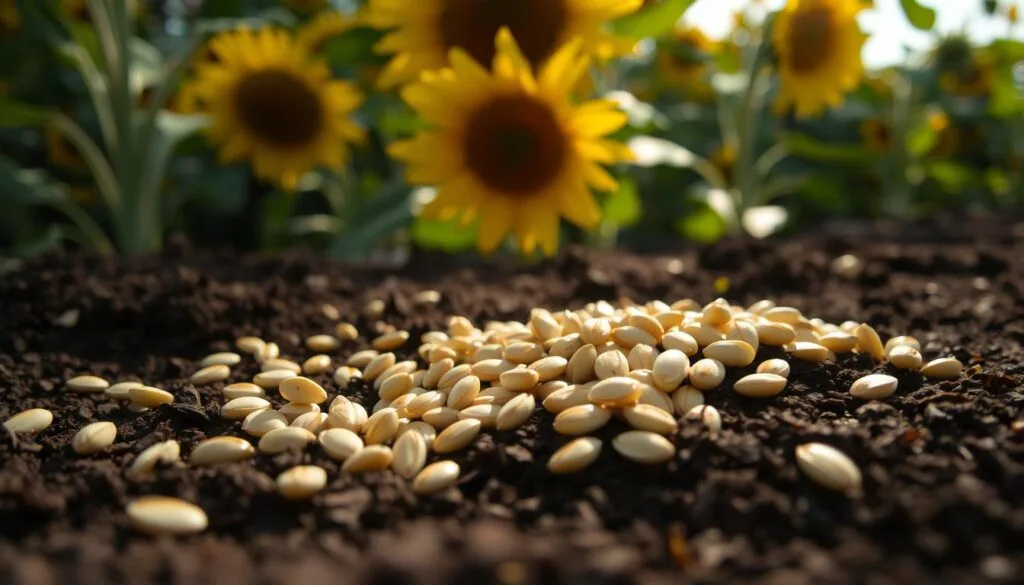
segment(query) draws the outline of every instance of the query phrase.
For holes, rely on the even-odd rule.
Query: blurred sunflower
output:
[[[329,6],[329,0],[281,0],[282,4],[292,11],[298,14],[308,15],[313,14],[325,9]]]
[[[629,52],[635,44],[615,38],[603,28],[605,23],[636,11],[643,4],[641,0],[470,0],[370,0],[365,14],[368,25],[381,29],[395,29],[385,36],[375,48],[380,53],[394,55],[379,78],[380,87],[387,89],[416,79],[421,71],[445,67],[449,48],[459,47],[480,64],[487,65],[493,61],[495,54],[495,36],[500,28],[508,27],[519,44],[528,64],[537,68],[562,45],[572,38],[582,37],[584,52],[604,59]]]
[[[863,145],[869,150],[876,153],[882,153],[887,152],[890,147],[891,141],[891,134],[888,126],[882,119],[876,118],[870,118],[861,122],[859,126],[859,131]]]
[[[859,29],[856,16],[865,7],[860,0],[788,0],[786,5],[779,13],[773,29],[773,42],[778,58],[778,67],[781,85],[776,108],[781,114],[793,107],[798,117],[818,116],[827,106],[836,107],[843,102],[844,94],[857,87],[865,73],[860,53],[867,36]]]
[[[324,62],[312,59],[297,45],[287,31],[269,28],[255,31],[244,28],[220,35],[211,41],[211,49],[217,60],[197,68],[195,83],[195,97],[211,117],[210,139],[220,147],[222,160],[231,162],[249,158],[257,177],[293,189],[301,176],[321,164],[333,169],[342,169],[348,156],[348,144],[362,139],[364,132],[347,117],[361,102],[360,94],[346,82],[332,79],[330,70]]]
[[[944,72],[940,75],[939,82],[943,90],[955,96],[968,97],[983,97],[991,94],[995,85],[996,71],[996,63],[988,54],[978,53],[972,57],[966,65],[960,68]]]
[[[618,183],[601,165],[630,160],[633,154],[625,145],[604,137],[627,124],[627,117],[613,102],[600,100],[577,104],[568,97],[589,65],[579,38],[558,49],[536,75],[526,55],[521,52],[509,29],[503,27],[498,34],[492,74],[461,48],[450,50],[451,68],[424,74],[421,80],[403,89],[403,97],[432,127],[412,139],[394,144],[390,149],[391,155],[408,163],[407,180],[417,184],[438,185],[437,196],[423,209],[424,217],[468,222],[480,217],[477,244],[481,252],[493,252],[511,231],[515,233],[522,252],[531,253],[538,248],[546,255],[554,254],[558,246],[560,217],[584,229],[593,229],[600,220],[600,210],[592,196],[591,189],[614,190]]]
[[[310,54],[320,53],[331,39],[340,36],[354,28],[359,23],[356,19],[336,10],[328,10],[320,13],[296,32],[296,43]]]
[[[710,68],[707,63],[718,46],[699,29],[692,27],[677,27],[667,41],[659,48],[656,58],[658,72],[661,80],[665,87],[678,94],[697,101],[704,102],[709,101],[715,96],[709,81]]]
[[[2,0],[0,3],[0,35],[6,34],[17,30],[21,24],[21,16],[13,0]]]

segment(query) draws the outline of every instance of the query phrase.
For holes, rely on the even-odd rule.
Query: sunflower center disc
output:
[[[441,33],[447,48],[460,47],[465,50],[479,63],[488,67],[492,64],[495,53],[495,38],[501,27],[508,26],[524,55],[535,67],[555,51],[566,27],[568,16],[564,0],[447,0],[440,19]]]
[[[506,96],[495,99],[481,107],[470,119],[464,145],[468,165],[487,186],[502,192],[514,194],[530,194],[543,188],[556,178],[566,158],[567,143],[559,124],[549,106],[526,96]]]
[[[834,24],[832,12],[827,8],[817,8],[797,12],[793,17],[789,34],[790,60],[791,66],[796,72],[804,73],[816,70],[829,58],[832,52],[836,30]]]
[[[289,73],[278,71],[262,71],[246,75],[238,84],[235,98],[240,120],[250,131],[265,141],[285,147],[305,145],[318,135],[324,122],[321,100],[302,80]]]

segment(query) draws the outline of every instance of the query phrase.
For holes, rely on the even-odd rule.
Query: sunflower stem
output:
[[[119,148],[116,158],[119,178],[123,189],[124,211],[121,218],[121,242],[123,250],[130,254],[140,254],[155,250],[153,236],[159,237],[159,231],[155,233],[147,218],[143,217],[142,194],[138,185],[139,172],[136,148],[136,132],[134,102],[130,80],[130,52],[129,45],[132,35],[131,22],[127,0],[112,0],[111,21],[117,56],[117,69],[112,72],[114,94],[116,98],[115,118],[117,123]]]

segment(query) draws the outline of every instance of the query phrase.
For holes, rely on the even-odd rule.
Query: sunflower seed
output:
[[[887,354],[894,346],[908,346],[913,348],[919,352],[921,351],[921,346],[919,341],[915,338],[911,336],[898,336],[891,338],[885,343],[884,350]]]
[[[791,370],[790,365],[787,361],[778,358],[766,360],[757,366],[757,373],[773,374],[788,378]]]
[[[802,316],[799,310],[792,307],[775,306],[760,313],[762,317],[770,321],[784,323],[790,325],[794,325],[800,322]]]
[[[586,404],[568,408],[556,415],[553,425],[555,431],[564,435],[581,435],[593,432],[606,424],[611,418],[611,412],[594,404]]]
[[[530,364],[528,368],[537,372],[538,376],[538,382],[547,382],[563,375],[566,371],[568,360],[564,358],[556,356],[549,356],[540,359]]]
[[[262,363],[266,361],[279,358],[280,354],[280,349],[278,344],[274,342],[270,342],[265,344],[258,354],[254,356],[259,363]]]
[[[408,341],[410,336],[409,332],[400,330],[383,334],[374,339],[371,343],[371,347],[378,351],[392,351],[401,347]]]
[[[190,383],[197,385],[206,385],[226,380],[231,374],[229,366],[224,365],[212,365],[201,369],[194,373],[190,378]]]
[[[234,420],[243,419],[255,412],[259,412],[271,408],[271,403],[267,400],[263,398],[252,396],[244,396],[227,401],[221,408],[220,414],[223,418]]]
[[[697,343],[699,347],[705,347],[713,343],[724,339],[724,335],[720,330],[705,323],[699,322],[685,322],[681,327],[681,331],[690,335]]]
[[[470,375],[461,379],[451,388],[446,401],[449,408],[460,410],[471,405],[480,392],[480,379],[474,375]]]
[[[186,501],[171,497],[150,495],[141,497],[129,503],[126,508],[126,512],[134,529],[138,531],[153,535],[179,535],[199,533],[206,529],[208,525],[208,520],[205,512],[199,507]]]
[[[362,439],[354,432],[348,429],[340,428],[330,428],[319,433],[318,438],[321,447],[326,454],[333,459],[340,461],[345,461],[364,447]]]
[[[659,338],[649,333],[643,329],[630,325],[617,327],[612,330],[611,337],[612,341],[621,347],[629,349],[641,344],[651,346],[657,345]]]
[[[800,444],[795,451],[797,465],[803,473],[813,481],[821,486],[832,490],[854,495],[861,491],[862,479],[860,469],[848,456],[834,447],[821,443],[811,443]]]
[[[442,407],[433,409],[424,413],[420,418],[425,422],[438,430],[444,429],[459,420],[458,415],[459,411],[455,409],[446,407]]]
[[[959,377],[963,369],[963,364],[957,358],[948,357],[946,358],[939,358],[931,361],[926,364],[920,369],[920,373],[926,377],[938,379],[953,379]]]
[[[295,376],[282,381],[279,386],[279,391],[282,397],[290,402],[310,404],[320,404],[327,400],[327,393],[318,383],[308,378],[300,376]]]
[[[434,451],[437,453],[449,453],[461,450],[474,441],[479,434],[482,427],[481,421],[475,418],[463,418],[451,424],[438,434],[434,442]]]
[[[599,354],[595,360],[594,369],[594,373],[599,380],[602,380],[614,377],[625,377],[629,372],[629,366],[628,359],[622,352],[617,349],[613,349]]]
[[[654,316],[643,313],[636,312],[631,314],[627,319],[627,323],[631,326],[641,330],[656,340],[660,340],[665,331],[664,325]],[[646,344],[652,346],[657,344]]]
[[[889,362],[896,368],[913,371],[919,371],[923,364],[923,359],[919,351],[908,345],[896,345],[889,349],[886,356]]]
[[[76,433],[72,440],[72,447],[75,452],[80,455],[91,455],[102,451],[113,444],[117,433],[117,428],[113,423],[104,421],[105,422],[96,422],[86,425]]]
[[[202,466],[215,465],[242,461],[250,459],[255,456],[255,450],[250,442],[240,438],[231,436],[220,436],[204,440],[194,447],[189,459],[189,463],[194,466]]]
[[[743,377],[736,381],[733,386],[735,392],[741,395],[754,398],[765,398],[775,396],[782,392],[787,383],[787,378],[776,374],[768,373],[755,373]]]
[[[759,347],[759,336],[755,327],[751,322],[739,320],[733,320],[726,330],[726,340],[732,340],[743,341],[753,348],[756,354]]]
[[[319,375],[328,371],[331,366],[331,359],[328,355],[322,354],[317,354],[304,361],[301,368],[302,373],[309,375]]]
[[[796,332],[791,326],[784,323],[768,322],[755,324],[755,330],[757,331],[759,342],[764,345],[773,346],[782,346],[792,342],[796,339]]]
[[[591,344],[586,344],[574,353],[567,363],[566,377],[570,383],[577,384],[585,383],[595,377],[594,368],[598,355],[595,346]]]
[[[819,344],[836,353],[844,353],[853,351],[856,348],[858,340],[856,336],[842,331],[834,331],[825,334],[819,337]]]
[[[279,494],[283,497],[291,500],[308,499],[323,489],[327,483],[327,473],[323,468],[312,465],[300,465],[288,469],[277,476],[276,483]]]
[[[272,430],[287,427],[289,423],[286,417],[275,410],[265,410],[255,411],[246,416],[242,424],[242,430],[248,434],[255,437],[261,437]]]
[[[291,422],[299,416],[309,413],[319,413],[321,410],[318,404],[305,403],[289,402],[279,408],[278,412],[286,417],[287,421]]]
[[[637,429],[649,431],[661,434],[674,434],[678,428],[678,424],[671,414],[658,407],[645,404],[637,404],[637,405],[625,408],[622,411],[623,416],[628,423]]]
[[[699,350],[699,345],[696,339],[688,333],[680,331],[668,331],[661,339],[661,345],[666,350],[678,350],[688,356],[694,356]]]
[[[142,383],[131,381],[115,383],[104,390],[104,392],[107,397],[114,400],[125,401],[130,400],[129,392],[131,388],[139,388],[144,387]]]
[[[593,385],[588,394],[588,400],[593,404],[608,407],[621,407],[636,404],[640,393],[640,385],[636,380],[623,376],[605,378]]]
[[[717,388],[724,380],[726,374],[726,370],[724,364],[716,359],[704,358],[693,364],[689,371],[689,381],[690,385],[697,389],[705,391]]]
[[[379,397],[384,400],[393,400],[409,392],[413,388],[414,376],[408,373],[394,374],[382,383],[378,392]]]
[[[659,355],[654,361],[652,372],[653,380],[656,387],[666,392],[670,392],[679,386],[682,382],[689,375],[690,365],[689,359],[685,353],[676,349],[669,349]]]
[[[174,401],[174,396],[170,393],[160,389],[148,386],[133,388],[129,389],[129,399],[133,405],[146,408],[154,408],[163,404],[172,404]]]
[[[238,338],[235,343],[236,348],[243,352],[254,355],[259,355],[264,351],[266,344],[264,340],[257,337],[248,336],[244,337]]]
[[[725,325],[732,317],[728,302],[723,299],[717,299],[703,307],[701,314],[701,322],[706,325],[715,328]]]
[[[432,362],[426,371],[421,382],[423,387],[427,389],[435,389],[443,375],[454,367],[454,361],[450,358],[444,358],[440,360]]]
[[[703,353],[705,358],[717,360],[726,366],[733,367],[744,367],[752,363],[756,355],[755,351],[750,345],[743,341],[735,340],[723,340],[711,344],[704,348]]]
[[[555,391],[543,400],[542,404],[546,410],[556,414],[571,407],[589,403],[589,394],[590,388],[585,385],[574,384]]]
[[[376,358],[380,355],[376,350],[368,349],[353,353],[346,361],[347,366],[358,368],[365,368]]]
[[[479,420],[483,428],[494,428],[496,424],[498,414],[503,405],[493,403],[480,404],[473,405],[459,411],[459,419],[473,418]]]
[[[97,393],[102,392],[110,386],[109,382],[97,376],[89,375],[80,375],[67,380],[66,385],[66,389],[71,392],[80,393]]]
[[[364,426],[365,443],[369,445],[389,443],[397,434],[400,424],[400,418],[395,408],[387,407],[373,414],[369,418]]]
[[[455,483],[460,473],[460,468],[458,464],[453,461],[447,460],[442,460],[431,464],[418,473],[413,481],[412,486],[414,493],[421,495],[428,495],[436,493],[449,487]]]
[[[561,335],[562,327],[552,315],[549,311],[539,308],[531,309],[529,322],[530,326],[535,333],[537,338],[543,341],[557,337]]]
[[[850,388],[850,394],[857,398],[868,400],[882,400],[892,395],[897,389],[898,381],[895,377],[884,374],[871,374],[860,378],[853,383]]]
[[[395,442],[393,449],[393,459],[391,463],[392,469],[401,476],[407,479],[411,479],[423,469],[426,463],[427,455],[427,448],[423,438],[419,433],[411,432],[402,434]]]
[[[296,376],[297,372],[290,369],[275,369],[261,372],[255,375],[252,382],[265,389],[273,388],[277,388],[283,381]]]
[[[683,386],[676,390],[671,395],[672,403],[674,406],[675,412],[684,415],[693,409],[704,404],[704,398],[703,393],[690,386]]]
[[[533,395],[529,393],[520,393],[514,397],[508,402],[502,406],[498,412],[495,425],[498,431],[502,431],[511,430],[517,428],[526,422],[532,415],[536,407],[536,401]]]
[[[180,446],[178,442],[173,440],[169,440],[154,444],[147,448],[137,455],[126,473],[131,477],[136,478],[144,474],[152,472],[158,463],[173,463],[179,461],[180,455]]]
[[[447,390],[453,387],[461,379],[471,374],[471,365],[467,364],[461,364],[450,369],[440,379],[437,386],[439,390]]]
[[[317,434],[323,429],[327,422],[329,417],[328,413],[316,412],[307,412],[296,417],[291,421],[290,426],[304,428],[312,433]]]
[[[540,376],[537,371],[528,368],[524,366],[521,366],[503,373],[499,377],[501,386],[512,392],[523,392],[531,390],[539,383]]]
[[[288,370],[297,375],[301,373],[301,365],[291,360],[282,358],[274,358],[263,361],[260,365],[261,372],[269,372],[275,370]]]
[[[273,454],[281,453],[287,451],[299,451],[303,450],[311,443],[316,442],[316,436],[305,428],[288,426],[290,427],[278,428],[269,431],[261,438],[258,444],[259,450],[264,453]]]
[[[314,335],[306,339],[305,343],[306,347],[312,351],[319,353],[326,353],[335,351],[340,347],[341,343],[337,338],[331,335],[321,334],[319,335]]]
[[[439,391],[427,391],[422,394],[416,395],[404,408],[398,410],[401,416],[412,419],[419,418],[426,412],[441,407],[445,406],[447,399],[446,393]]]
[[[580,437],[569,442],[553,453],[547,464],[548,469],[554,474],[564,474],[577,472],[589,466],[599,457],[602,447],[602,442],[598,439],[591,437]]]
[[[363,379],[367,381],[374,381],[386,370],[395,365],[397,361],[396,356],[392,353],[382,353],[371,358],[363,369]]]
[[[854,333],[857,339],[857,350],[861,353],[871,356],[876,361],[882,361],[885,355],[885,351],[878,333],[870,325],[864,324],[859,325]]]
[[[229,384],[222,389],[222,394],[228,401],[243,397],[258,398],[266,398],[266,393],[264,389],[254,384],[253,383],[239,383]]]
[[[633,461],[644,464],[652,464],[663,463],[671,459],[675,454],[675,446],[663,436],[653,432],[642,430],[633,430],[621,433],[612,440],[613,448],[624,457]]]
[[[816,343],[805,341],[796,341],[791,344],[786,346],[785,350],[791,354],[795,358],[814,363],[821,363],[827,361],[830,357],[830,350]]]
[[[701,405],[694,407],[690,410],[686,412],[685,417],[690,420],[699,421],[708,429],[710,433],[715,434],[721,430],[722,425],[721,416],[718,410],[714,407],[710,405]]]

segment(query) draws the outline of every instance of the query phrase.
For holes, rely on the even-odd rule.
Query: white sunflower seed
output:
[[[861,491],[862,479],[860,469],[849,457],[834,447],[825,444],[812,442],[803,444],[797,447],[795,453],[798,466],[804,474],[817,484],[832,490],[854,495]]]
[[[685,353],[676,349],[669,349],[659,355],[654,361],[652,372],[654,385],[662,391],[670,392],[679,386],[689,375],[690,365],[689,359]]]
[[[920,369],[920,373],[926,377],[940,379],[951,379],[959,377],[963,368],[963,364],[955,358],[948,357],[946,358],[939,358],[931,361],[926,364]]]
[[[704,348],[703,353],[704,357],[717,360],[726,366],[733,367],[744,367],[752,363],[756,355],[756,350],[744,341],[736,340],[723,340],[711,344]]]
[[[588,400],[593,404],[608,407],[622,407],[636,404],[640,393],[640,385],[636,380],[623,376],[606,378],[594,384],[588,393]]]
[[[396,356],[390,352],[378,354],[370,360],[363,369],[363,379],[367,381],[374,381],[388,369],[395,365],[397,361]]]
[[[274,428],[261,437],[258,446],[259,450],[264,453],[273,454],[281,453],[287,451],[301,451],[308,447],[308,445],[316,441],[316,436],[306,429],[299,427]]]
[[[383,444],[387,443],[394,439],[397,435],[400,424],[400,418],[395,408],[389,407],[381,410],[373,414],[369,418],[364,426],[365,443],[368,445]]]
[[[252,383],[244,382],[240,383],[229,384],[222,389],[222,394],[226,400],[230,401],[239,398],[247,397],[260,398],[266,398],[266,393],[264,389]]]
[[[614,377],[625,377],[629,372],[629,365],[627,356],[617,349],[612,349],[599,354],[596,359],[594,365],[594,373],[599,380],[602,380]]]
[[[428,424],[438,430],[444,429],[458,421],[459,419],[458,415],[459,411],[455,409],[446,407],[439,407],[426,412],[422,415],[421,419]]]
[[[891,364],[896,368],[913,371],[919,371],[923,364],[923,358],[919,351],[908,345],[897,345],[890,348],[887,353],[886,357]]]
[[[174,401],[174,396],[170,393],[158,388],[146,386],[129,389],[129,399],[133,405],[145,408],[154,408],[163,404],[172,404]]]
[[[154,444],[147,448],[137,455],[127,471],[128,477],[137,478],[140,476],[153,471],[158,463],[174,463],[180,460],[180,446],[178,442],[173,440],[169,440]]]
[[[449,408],[460,410],[473,404],[480,392],[480,378],[474,375],[469,375],[464,377],[454,384],[447,396],[446,403]]]
[[[634,430],[621,433],[612,440],[613,448],[623,456],[633,461],[644,464],[652,464],[663,463],[671,459],[675,454],[675,448],[673,444],[660,434],[644,430]]]
[[[892,395],[897,389],[898,381],[895,377],[884,374],[870,374],[856,380],[850,387],[850,394],[857,398],[868,400],[882,400]]]
[[[326,454],[333,459],[340,461],[345,461],[364,447],[362,439],[354,432],[348,429],[342,428],[332,428],[320,432],[318,436],[318,440],[321,447]]]
[[[253,412],[246,416],[242,424],[243,431],[252,436],[257,437],[261,437],[272,430],[279,428],[285,428],[289,424],[287,418],[282,414],[276,411],[267,409]]]
[[[277,369],[261,372],[255,375],[252,382],[263,388],[278,388],[283,381],[297,376],[297,372],[290,369]]]
[[[331,357],[325,354],[317,354],[304,361],[302,365],[302,372],[307,375],[319,375],[328,371],[331,366]]]
[[[543,407],[548,411],[556,414],[571,407],[589,403],[589,394],[590,388],[586,386],[578,384],[572,384],[553,392],[546,398],[542,402]]]
[[[224,419],[235,420],[244,419],[252,413],[262,411],[271,408],[271,404],[267,399],[251,396],[245,396],[227,401],[221,408],[220,414]]]
[[[66,385],[66,389],[71,392],[78,393],[97,393],[102,392],[110,386],[109,382],[97,376],[91,375],[80,375],[67,380]]]
[[[113,444],[117,433],[117,427],[111,422],[104,421],[102,422],[95,422],[87,425],[78,431],[72,440],[72,447],[75,452],[80,455],[91,455],[102,451]]]
[[[857,350],[861,353],[868,355],[876,361],[883,361],[885,354],[885,349],[876,330],[869,325],[862,324],[857,327],[854,334],[857,339]]]
[[[782,392],[786,385],[788,380],[784,377],[776,374],[768,373],[755,373],[743,377],[736,381],[733,387],[735,392],[741,395],[754,398],[765,398],[775,396]]]
[[[427,495],[439,492],[453,485],[458,478],[460,471],[459,465],[453,461],[447,460],[441,460],[433,463],[426,467],[417,475],[413,481],[412,488],[414,492],[419,495]]]
[[[634,406],[627,407],[622,410],[622,414],[626,421],[636,429],[649,431],[661,434],[674,434],[678,428],[678,424],[671,414],[658,407],[645,404],[638,404]]]
[[[790,364],[784,360],[775,358],[767,360],[758,365],[757,373],[775,374],[788,379],[791,369]]]
[[[517,428],[526,422],[532,415],[536,407],[536,401],[533,395],[529,393],[519,393],[508,402],[502,406],[498,412],[495,425],[497,430],[502,431],[511,430]]]
[[[114,400],[125,401],[130,400],[129,393],[130,389],[143,387],[143,383],[132,381],[126,381],[113,384],[104,390],[105,395],[109,398]]]
[[[419,473],[425,466],[427,457],[427,447],[423,438],[419,433],[413,432],[401,434],[395,442],[393,449],[393,458],[391,464],[392,469],[401,476],[407,479],[411,479]]]
[[[502,387],[512,392],[524,392],[532,390],[540,382],[540,376],[537,371],[524,366],[521,366],[503,373],[499,377],[499,381]]]
[[[3,423],[5,428],[10,432],[15,433],[37,433],[42,431],[49,427],[53,420],[53,415],[51,411],[39,408],[34,408],[22,411],[10,417]]]
[[[547,464],[548,469],[554,474],[564,474],[577,472],[589,466],[599,457],[602,447],[602,442],[598,439],[591,437],[579,437],[569,442],[553,453]]]
[[[757,333],[760,344],[771,346],[782,346],[792,342],[796,339],[796,333],[792,326],[784,323],[772,322],[765,322],[759,323],[754,326]]]
[[[663,348],[667,350],[675,349],[681,351],[689,357],[696,355],[699,350],[699,345],[696,339],[688,333],[681,331],[669,331],[662,337],[661,342]]]
[[[471,374],[471,365],[467,364],[461,364],[450,369],[441,377],[437,385],[438,390],[447,390],[453,387],[461,379]]]
[[[380,355],[376,350],[368,349],[366,350],[362,350],[352,354],[346,361],[346,365],[355,368],[366,368],[372,361],[374,359]]]
[[[594,404],[586,404],[568,408],[556,415],[553,425],[555,431],[564,435],[581,435],[593,432],[608,423],[612,416],[610,411]]]
[[[840,331],[834,331],[825,334],[819,337],[819,344],[836,353],[845,353],[853,351],[857,347],[858,340],[856,336],[846,332]]]
[[[335,337],[331,335],[321,334],[317,335],[314,335],[306,339],[305,343],[307,348],[318,353],[327,353],[335,351],[340,348],[341,342]]]
[[[328,413],[316,412],[307,412],[296,417],[291,421],[290,426],[304,428],[312,433],[317,434],[325,427],[329,417]]]
[[[304,414],[311,413],[319,413],[321,410],[318,404],[289,402],[279,408],[278,412],[283,415],[290,423],[298,417]]]
[[[230,375],[230,368],[225,365],[211,365],[203,368],[194,373],[190,378],[190,383],[197,385],[206,385],[226,380]]]
[[[897,336],[892,338],[891,338],[885,343],[884,350],[887,354],[894,346],[908,346],[913,348],[920,352],[921,348],[920,342],[915,338],[911,336]]]
[[[463,418],[451,424],[438,434],[434,442],[434,451],[437,453],[449,453],[461,450],[466,447],[476,439],[480,432],[482,427],[481,421],[475,418]]]
[[[724,381],[726,373],[726,369],[723,363],[717,360],[708,358],[703,358],[692,365],[689,371],[689,382],[691,386],[702,391],[711,390],[718,387]]]
[[[150,495],[138,498],[127,505],[126,512],[134,529],[152,535],[179,535],[199,533],[206,529],[208,525],[207,515],[200,507],[180,499],[171,497]]]
[[[235,343],[236,348],[243,352],[254,355],[258,355],[262,353],[267,343],[261,338],[250,336],[245,336],[237,339]]]
[[[587,382],[595,377],[594,368],[598,355],[595,346],[591,344],[587,344],[580,347],[569,360],[567,364],[566,376],[569,382],[573,384],[579,384]]]
[[[392,351],[401,347],[408,341],[410,334],[406,331],[399,330],[383,334],[374,339],[371,343],[371,347],[378,351]]]
[[[290,402],[310,404],[320,404],[327,400],[327,393],[318,383],[308,378],[301,376],[295,376],[282,381],[279,386],[279,391],[282,397]]]
[[[322,467],[311,465],[300,465],[288,469],[277,476],[276,483],[279,494],[283,497],[291,500],[308,499],[323,489],[327,483],[327,473]]]
[[[830,350],[819,344],[807,341],[796,341],[791,344],[786,346],[785,350],[795,358],[814,363],[821,363],[826,361],[831,357]]]
[[[537,372],[538,376],[538,383],[550,381],[563,375],[567,368],[568,360],[562,357],[554,356],[549,356],[540,359],[530,364],[528,368]]]
[[[216,465],[242,461],[250,459],[255,456],[255,450],[251,443],[241,438],[230,436],[220,436],[204,440],[194,447],[189,459],[189,463],[194,466],[201,466]]]

